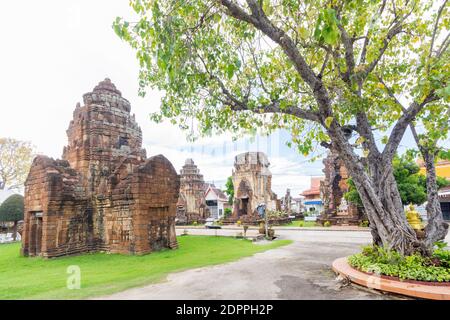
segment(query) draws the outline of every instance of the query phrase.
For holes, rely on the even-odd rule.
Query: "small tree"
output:
[[[232,209],[230,208],[225,208],[224,211],[224,218],[226,218],[230,217],[232,213]]]
[[[229,204],[231,204],[233,203],[234,193],[234,187],[232,177],[228,177],[225,185],[226,186],[226,190],[224,191],[228,196],[228,200]]]
[[[24,199],[22,195],[15,194],[7,198],[0,206],[0,221],[9,222],[14,222],[13,233],[13,238],[15,242],[17,235],[17,225],[18,221],[23,220],[24,214]]]
[[[9,138],[0,138],[0,191],[6,188],[13,189],[19,189],[22,187],[27,176],[30,168],[33,156],[33,149],[30,143]]]

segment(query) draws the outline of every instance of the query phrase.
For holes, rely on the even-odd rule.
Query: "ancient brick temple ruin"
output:
[[[22,247],[22,255],[52,257],[98,250],[116,253],[143,254],[164,248],[176,248],[175,222],[176,206],[179,189],[179,176],[170,162],[162,154],[146,159],[146,151],[142,147],[142,133],[134,117],[130,115],[130,104],[107,78],[96,86],[92,92],[87,93],[83,96],[84,106],[77,105],[67,132],[69,144],[64,148],[62,160],[54,160],[45,156],[36,156],[25,184],[25,214]]]
[[[207,186],[204,181],[203,175],[202,175],[192,159],[187,159],[184,166],[182,168],[180,174],[180,194],[177,206],[177,224],[189,224],[193,222],[203,223],[209,216],[209,210],[206,204],[205,193]]]
[[[236,221],[239,220],[246,223],[256,223],[260,218],[256,210],[258,205],[266,203],[268,210],[280,210],[280,202],[277,198],[277,196],[271,189],[272,175],[269,169],[270,164],[266,155],[262,152],[248,152],[240,154],[235,157],[234,168],[232,175],[234,190],[234,202],[233,212],[230,220]]]
[[[357,225],[361,223],[363,219],[363,210],[359,208],[355,205],[346,201],[344,195],[348,190],[348,186],[347,181],[349,177],[348,172],[342,160],[335,149],[331,148],[323,162],[325,166],[323,170],[325,174],[325,179],[320,184],[320,191],[323,202],[324,208],[320,216],[317,220],[320,224],[328,221],[333,225]]]

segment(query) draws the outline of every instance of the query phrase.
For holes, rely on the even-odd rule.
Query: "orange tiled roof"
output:
[[[320,193],[320,182],[324,180],[324,177],[312,177],[311,180],[311,185],[310,189],[308,189],[302,192],[301,195],[305,196],[314,195],[319,195]]]

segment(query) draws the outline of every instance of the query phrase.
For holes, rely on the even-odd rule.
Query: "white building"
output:
[[[301,194],[304,198],[303,204],[306,212],[310,215],[317,216],[321,213],[324,207],[321,197],[320,190],[320,184],[324,179],[324,177],[311,177],[311,185],[310,189],[303,191]]]
[[[220,219],[224,217],[224,210],[228,203],[228,199],[226,195],[225,195],[223,191],[215,187],[214,184],[209,184],[205,192],[205,196],[206,204],[210,211],[210,217],[216,219]]]

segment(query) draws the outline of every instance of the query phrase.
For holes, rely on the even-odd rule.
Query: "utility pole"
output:
[[[268,179],[267,173],[263,172],[262,174],[263,180],[263,184],[264,202],[264,208],[265,226],[265,236],[268,241],[269,238],[269,234],[268,229],[269,231],[268,225],[269,223],[267,205],[267,177]]]

